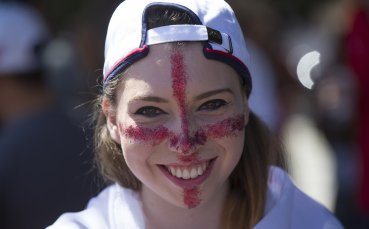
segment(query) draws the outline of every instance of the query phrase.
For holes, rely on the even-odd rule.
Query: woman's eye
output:
[[[215,100],[208,101],[201,105],[199,109],[200,110],[205,110],[209,111],[216,110],[228,104],[229,103],[221,99],[217,99]]]
[[[151,118],[162,114],[166,114],[166,112],[165,112],[159,108],[151,106],[147,106],[140,108],[133,114],[140,115]]]

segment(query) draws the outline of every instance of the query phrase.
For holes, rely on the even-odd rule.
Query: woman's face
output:
[[[209,60],[204,57],[200,43],[187,43],[183,46],[161,45],[151,46],[148,56],[132,65],[124,75],[124,83],[119,89],[117,95],[117,104],[114,109],[105,101],[104,111],[108,118],[108,128],[113,139],[120,144],[126,163],[135,176],[142,182],[143,192],[149,196],[164,200],[176,206],[187,208],[192,208],[225,196],[228,190],[228,177],[240,159],[244,143],[244,128],[248,120],[248,111],[247,98],[241,89],[238,75],[231,67],[218,61]]]

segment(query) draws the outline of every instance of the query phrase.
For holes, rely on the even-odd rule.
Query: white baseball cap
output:
[[[46,26],[40,15],[33,9],[27,6],[18,3],[0,2],[0,74],[4,74],[25,73],[39,69],[41,63],[39,54],[35,50],[39,45],[47,40],[49,34]]]
[[[124,0],[117,8],[113,14],[109,23],[105,45],[105,60],[103,72],[104,77],[103,82],[104,84],[118,75],[133,63],[147,55],[150,45],[171,42],[194,41],[202,41],[206,43],[204,50],[204,54],[207,58],[218,60],[230,65],[240,74],[251,90],[251,79],[248,67],[250,63],[249,56],[242,30],[231,7],[223,0],[161,0],[157,1],[153,0]],[[196,24],[190,24],[170,25],[147,29],[146,12],[152,7],[157,7],[164,6],[174,7],[187,12],[196,22]]]

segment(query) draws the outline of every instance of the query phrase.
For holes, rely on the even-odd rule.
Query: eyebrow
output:
[[[165,103],[168,103],[168,100],[165,99],[160,97],[154,96],[138,96],[133,99],[135,100],[139,100],[149,102]]]
[[[231,94],[234,95],[233,91],[231,89],[227,88],[222,88],[224,89],[218,89],[206,92],[199,95],[195,97],[195,100],[201,100],[208,97],[226,92]],[[167,103],[169,102],[168,100],[161,97],[153,96],[138,96],[133,99],[135,100],[139,100],[149,102]]]
[[[214,95],[222,93],[227,92],[233,95],[234,95],[233,91],[231,89],[227,88],[222,88],[224,89],[218,89],[206,92],[199,95],[195,97],[195,100],[200,100]]]

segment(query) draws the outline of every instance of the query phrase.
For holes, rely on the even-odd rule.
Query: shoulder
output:
[[[116,184],[110,186],[105,189],[97,196],[91,199],[86,207],[83,211],[72,213],[65,213],[59,217],[55,223],[46,229],[95,229],[112,228],[110,229],[119,228],[140,228],[136,222],[141,219],[141,205],[137,195],[134,191],[120,187],[120,186]]]
[[[46,229],[58,229],[65,228],[69,229],[96,228],[109,228],[109,205],[112,199],[114,199],[116,187],[114,185],[106,188],[97,196],[90,200],[85,210],[79,212],[75,212],[65,213],[59,217],[55,223]]]
[[[272,228],[292,228],[306,229],[310,228],[333,229],[342,229],[343,227],[330,211],[314,200],[309,197],[296,187],[286,172],[279,168],[275,167],[271,167],[268,184],[267,205],[265,214],[262,220],[256,225],[255,229]]]

